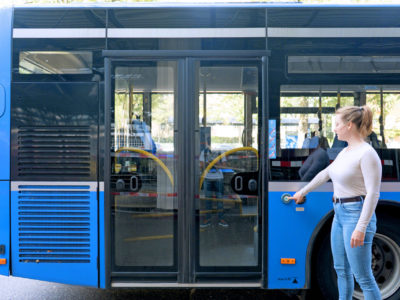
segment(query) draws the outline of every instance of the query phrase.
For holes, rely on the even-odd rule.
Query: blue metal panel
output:
[[[79,185],[68,186],[32,185],[20,184],[17,189],[13,188],[11,194],[11,215],[12,275],[22,277],[77,285],[98,286],[97,258],[98,250],[97,231],[98,227],[97,204],[97,191],[90,191],[89,186]]]
[[[11,36],[12,12],[11,8],[0,8],[0,40],[2,44],[0,48],[0,123],[0,165],[3,166],[0,170],[0,180],[9,180],[10,176],[9,168],[10,160],[10,93],[11,71]]]
[[[9,181],[1,181],[0,184],[0,245],[4,246],[4,250],[5,250],[4,254],[0,254],[0,258],[3,259],[5,258],[7,263],[4,265],[0,265],[0,275],[4,275],[9,276],[9,268],[10,246],[9,242],[10,240],[10,233],[9,202]]]
[[[288,204],[283,204],[281,200],[281,195],[287,192],[269,192],[269,224],[268,231],[269,235],[268,244],[269,248],[268,257],[268,289],[297,289],[305,287],[306,281],[306,262],[307,248],[314,230],[323,217],[332,210],[332,201],[331,203],[332,192],[314,192],[307,195],[307,202],[303,205],[297,205],[292,201]],[[400,193],[392,192],[381,192],[380,196],[380,200],[384,200],[400,202]],[[297,262],[293,265],[286,264],[281,264],[281,258],[295,258]],[[299,207],[300,211],[295,211]],[[301,211],[303,207],[305,211]]]
[[[268,289],[299,289],[304,287],[306,283],[306,257],[307,249],[310,239],[315,228],[322,218],[332,210],[332,192],[314,192],[307,195],[307,200],[305,204],[301,205],[297,205],[292,201],[288,204],[284,204],[281,200],[281,195],[286,192],[269,192],[268,216]],[[292,265],[288,264],[281,264],[281,258],[292,258],[296,259],[296,263]]]
[[[99,197],[99,245],[100,243],[99,251],[99,287],[102,288],[106,288],[106,278],[105,267],[106,263],[105,254],[106,247],[105,242],[105,225],[104,221],[105,215],[104,196],[104,192],[100,190]]]
[[[400,193],[398,192],[381,192],[380,195],[380,201],[391,201],[400,203]],[[399,185],[399,192],[400,190],[400,183]],[[379,202],[378,203],[379,205]],[[400,216],[399,217],[400,219]]]

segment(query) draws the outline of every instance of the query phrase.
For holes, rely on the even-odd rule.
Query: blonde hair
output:
[[[348,106],[340,108],[336,111],[336,114],[341,116],[343,121],[351,122],[356,125],[359,132],[364,138],[370,135],[372,131],[372,125],[373,115],[372,110],[367,106],[365,105],[360,107],[356,106]]]

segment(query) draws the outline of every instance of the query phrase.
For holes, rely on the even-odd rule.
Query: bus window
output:
[[[93,61],[92,52],[88,51],[21,51],[19,57],[19,73],[22,74],[92,74],[92,69]]]
[[[290,86],[281,86],[280,109],[281,112],[280,117],[280,134],[281,138],[280,143],[281,149],[305,149],[309,148],[308,139],[312,139],[315,136],[326,139],[325,148],[329,148],[333,145],[335,136],[333,132],[334,120],[334,113],[338,103],[338,94],[333,86],[327,90],[320,90],[320,87],[310,87],[304,86],[300,87]],[[340,106],[353,105],[354,101],[353,94],[340,92]]]
[[[368,86],[366,89],[366,104],[370,106],[374,112],[373,119],[373,132],[366,140],[374,147],[381,158],[382,164],[382,180],[387,181],[400,180],[399,165],[400,131],[398,127],[400,120],[400,86]]]
[[[303,180],[308,181],[328,164],[330,160],[334,158],[340,150],[336,150],[335,136],[333,131],[335,111],[339,101],[345,106],[354,103],[354,98],[352,94],[343,91],[338,93],[338,87],[332,86],[306,86],[282,85],[280,95],[280,117],[277,137],[279,137],[277,144],[277,158],[271,161],[271,175],[272,179],[281,180]],[[304,170],[309,164],[309,159],[306,164],[305,162],[312,153],[313,156],[318,155],[319,164],[308,170]],[[311,169],[315,170],[310,173]]]
[[[347,145],[345,141],[339,141],[334,133],[335,112],[338,107],[353,105],[360,106],[365,104],[370,106],[374,112],[373,131],[366,139],[381,157],[383,165],[383,181],[399,180],[398,161],[396,154],[400,145],[400,132],[396,125],[399,121],[398,116],[400,112],[400,88],[395,86],[367,86],[363,85],[323,86],[312,86],[304,85],[294,86],[282,85],[281,89],[280,106],[280,119],[278,149],[278,157],[271,161],[271,173],[272,179],[278,179],[303,180],[301,167],[315,148],[320,147],[325,148],[330,161],[334,160],[339,152]],[[304,180],[308,181],[312,178],[307,177]]]
[[[366,95],[366,104],[370,106],[374,112],[373,127],[374,136],[370,139],[370,143],[376,148],[386,148],[391,149],[400,148],[400,130],[398,126],[400,119],[400,87],[385,88],[385,89],[377,87],[369,87],[369,90]]]
[[[258,134],[259,130],[258,121],[258,78],[259,70],[255,64],[243,63],[243,66],[236,62],[221,64],[206,61],[201,63],[198,69],[199,79],[199,100],[198,104],[199,130],[198,164],[199,168],[199,201],[198,205],[199,235],[199,266],[205,270],[210,267],[235,267],[244,266],[256,268],[259,264],[259,233],[258,229],[259,203],[259,197],[257,184],[258,176]],[[246,177],[256,176],[248,181]]]
[[[175,91],[176,61],[150,61],[125,63],[115,67],[114,82],[114,101],[112,109],[111,138],[112,147],[111,152],[111,182],[113,230],[114,240],[113,262],[115,270],[142,270],[146,268],[173,268],[176,263],[175,236],[177,205],[177,199],[175,179],[175,139],[174,135]]]
[[[288,73],[309,74],[340,74],[349,73],[353,74],[384,73],[399,73],[400,67],[400,56],[288,56]]]

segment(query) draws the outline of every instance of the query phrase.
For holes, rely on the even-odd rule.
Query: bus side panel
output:
[[[400,203],[400,193],[396,192],[381,192],[380,195],[380,201],[392,201]],[[400,182],[399,184],[399,191],[400,189]],[[378,204],[379,206],[379,201]],[[400,216],[399,217],[400,219]]]
[[[0,38],[2,45],[0,48],[0,118],[0,165],[2,166],[0,169],[0,180],[10,180],[10,167],[9,169],[10,161],[10,92],[11,70],[11,30],[12,10],[9,8],[0,9]]]
[[[99,198],[99,287],[102,288],[106,288],[106,275],[105,268],[106,264],[105,257],[105,225],[104,221],[105,221],[104,215],[105,217],[104,195],[104,190],[100,187]],[[105,183],[99,185],[101,186]]]
[[[281,196],[289,191],[269,192],[268,216],[268,289],[297,289],[306,288],[306,259],[307,249],[310,239],[315,228],[322,218],[332,209],[331,192],[314,192],[307,195],[306,203],[301,205],[296,205],[293,200],[288,204],[284,204],[281,200]]]
[[[6,259],[5,263],[0,264],[0,275],[4,275],[9,276],[9,267],[10,247],[9,243],[10,237],[10,233],[9,202],[9,181],[1,181],[0,184],[0,259]]]
[[[2,42],[2,47],[0,47],[0,133],[0,166],[0,193],[0,258],[3,262],[0,265],[0,275],[9,275],[9,255],[10,247],[9,243],[10,237],[9,207],[10,203],[9,199],[10,159],[10,91],[11,69],[11,28],[12,12],[11,8],[2,8],[0,11],[0,39]]]
[[[64,193],[60,196],[61,192],[55,191],[60,186],[55,186],[54,190],[48,191],[50,186],[29,184],[25,182],[19,185],[12,183],[11,200],[11,217],[12,271],[13,276],[70,284],[98,287],[97,257],[98,249],[98,242],[97,233],[98,229],[97,200],[97,190],[84,190],[86,185],[82,185],[82,191],[76,191],[77,183],[73,186],[63,186],[63,190],[71,190],[72,197]],[[49,203],[59,201],[58,206]],[[55,200],[42,201],[51,198]],[[66,202],[76,202],[70,205]],[[73,196],[75,200],[70,200]],[[42,219],[46,219],[45,224]]]
[[[16,82],[12,84],[11,135],[12,153],[11,158],[11,242],[12,254],[11,275],[16,276],[79,285],[98,286],[98,179],[97,175],[98,157],[98,121],[99,115],[98,82]]]

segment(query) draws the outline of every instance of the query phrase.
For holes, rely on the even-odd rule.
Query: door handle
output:
[[[130,189],[133,191],[137,191],[139,186],[138,183],[138,177],[135,175],[131,177],[130,180]]]
[[[257,190],[257,185],[258,185],[256,180],[254,179],[250,179],[248,183],[248,189],[252,192],[258,191]]]
[[[235,190],[238,191],[242,191],[243,187],[243,180],[242,176],[237,176],[235,179]]]
[[[118,179],[116,182],[115,187],[116,185],[116,190],[119,191],[123,191],[125,188],[125,183],[123,179]]]

